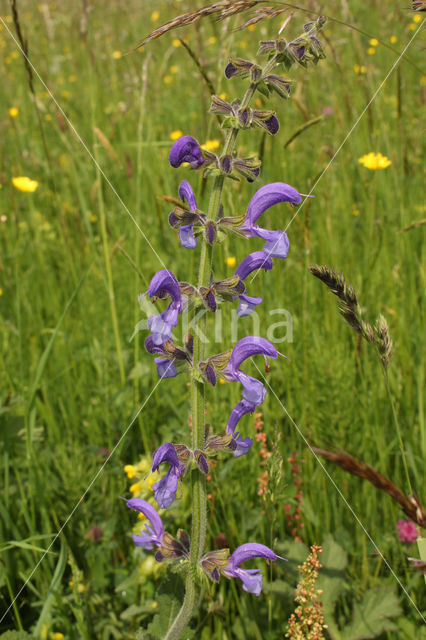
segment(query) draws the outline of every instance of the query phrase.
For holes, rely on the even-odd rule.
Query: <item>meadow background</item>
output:
[[[185,376],[164,381],[151,393],[158,380],[153,360],[143,349],[144,331],[129,340],[143,315],[137,297],[162,265],[137,229],[129,211],[164,262],[180,279],[188,280],[197,263],[195,253],[180,248],[176,232],[166,222],[170,206],[158,197],[176,196],[180,180],[189,179],[199,195],[201,209],[208,200],[209,186],[187,168],[171,169],[168,163],[172,132],[180,131],[202,141],[223,139],[214,119],[208,116],[209,93],[190,57],[176,39],[186,38],[219,93],[240,96],[245,84],[239,80],[227,81],[222,73],[230,53],[253,59],[259,39],[275,35],[280,19],[241,32],[233,30],[241,19],[222,23],[207,21],[175,31],[137,51],[133,48],[153,28],[184,11],[206,3],[115,0],[113,2],[18,2],[22,33],[28,41],[30,59],[84,142],[85,149],[38,78],[33,74],[33,96],[23,60],[5,26],[16,36],[9,4],[2,0],[0,25],[0,411],[1,500],[0,502],[0,631],[25,629],[37,638],[135,638],[135,629],[150,621],[161,605],[157,589],[165,576],[150,554],[134,548],[131,536],[136,517],[118,497],[131,497],[129,488],[142,478],[128,478],[123,466],[139,464],[147,469],[151,452],[167,439],[179,443],[189,434],[190,404]],[[415,490],[422,497],[425,450],[422,314],[425,312],[421,227],[397,233],[424,215],[423,123],[425,76],[421,73],[423,40],[420,34],[392,74],[314,190],[314,195],[289,227],[291,254],[250,286],[251,295],[262,295],[261,327],[271,325],[269,310],[278,306],[290,310],[293,319],[293,341],[279,346],[292,360],[273,362],[268,379],[279,399],[310,443],[344,448],[388,476],[408,493],[396,434],[377,355],[357,338],[336,312],[336,300],[309,274],[308,264],[324,263],[340,271],[354,285],[368,320],[383,312],[396,345],[389,373]],[[193,624],[201,638],[269,638],[285,637],[286,621],[292,610],[297,563],[308,555],[305,545],[325,544],[324,565],[327,619],[352,631],[335,631],[334,638],[423,638],[420,617],[271,392],[261,408],[267,446],[275,469],[283,462],[279,482],[271,485],[267,504],[262,503],[258,479],[266,469],[260,465],[262,442],[256,442],[250,455],[236,461],[220,460],[212,471],[209,549],[218,533],[225,536],[232,549],[250,539],[272,545],[292,560],[264,570],[265,592],[258,599],[225,580],[205,598]],[[262,150],[263,170],[258,184],[230,183],[223,201],[228,214],[242,214],[257,187],[272,181],[285,181],[307,194],[419,24],[405,6],[410,3],[352,1],[309,2],[309,10],[330,17],[323,36],[327,57],[314,69],[293,68],[290,74],[298,82],[289,101],[272,101],[282,125],[278,137],[262,139],[261,131],[237,139],[241,151]],[[400,543],[395,524],[404,515],[386,495],[324,462],[337,485],[382,552],[419,610],[424,608],[424,577],[408,569],[407,556],[418,556],[417,546]],[[233,274],[231,264],[259,247],[230,237],[215,250],[216,276]],[[240,394],[231,384],[209,392],[209,421],[220,430]],[[185,484],[182,497],[164,514],[165,527],[189,526],[190,507]],[[383,171],[370,171],[357,162],[371,150],[385,154],[393,163]],[[367,633],[356,622],[364,598],[374,594],[370,609],[381,611]],[[292,215],[284,206],[268,212],[268,228],[282,228]],[[26,176],[39,183],[34,193],[24,193],[13,186],[12,177]],[[288,29],[292,36],[314,15],[297,9]],[[304,122],[323,116],[290,144],[285,144]],[[297,492],[303,492],[299,521],[285,517],[288,510],[296,516]],[[230,347],[227,324],[216,352]],[[60,528],[68,522],[34,573],[32,572]],[[253,435],[255,417],[246,418],[243,433]],[[250,320],[239,324],[239,337],[250,333]],[[120,440],[140,406],[152,394],[136,420]],[[152,497],[147,483],[131,490]],[[116,193],[99,172],[89,154],[97,160]],[[118,446],[92,485],[90,484],[118,442]],[[32,574],[13,606],[4,615],[12,600]]]

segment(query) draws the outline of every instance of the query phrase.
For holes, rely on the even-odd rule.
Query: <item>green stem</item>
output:
[[[404,448],[403,443],[398,417],[396,411],[394,402],[390,386],[388,372],[386,368],[383,368],[386,388],[388,396],[392,411],[394,421],[395,425],[401,453],[405,473],[410,493],[413,494],[413,492],[410,478],[408,468],[406,457],[406,453]]]

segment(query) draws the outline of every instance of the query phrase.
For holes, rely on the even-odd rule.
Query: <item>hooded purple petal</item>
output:
[[[169,161],[172,167],[177,168],[184,162],[188,162],[192,169],[198,169],[204,162],[204,158],[199,144],[195,139],[190,136],[183,136],[176,141],[172,147],[169,156]]]
[[[258,557],[262,557],[274,561],[277,559],[277,555],[269,548],[263,544],[255,543],[245,543],[237,548],[233,553],[231,557],[228,566],[225,568],[234,568],[246,561]]]
[[[184,180],[180,183],[179,188],[179,196],[182,200],[186,200],[187,203],[191,212],[197,211],[197,204],[194,192],[189,182]]]
[[[178,281],[172,272],[166,269],[162,269],[154,275],[149,285],[148,294],[150,298],[157,297],[162,299],[170,296],[175,306],[181,310],[182,301]]]
[[[258,235],[256,222],[261,215],[267,210],[274,205],[283,202],[288,202],[293,204],[297,204],[301,202],[301,195],[296,189],[285,183],[277,182],[263,186],[255,193],[250,202],[247,211],[245,220],[240,229],[247,237],[251,237]]]
[[[169,443],[164,443],[154,452],[152,466],[152,471],[154,472],[158,469],[159,465],[163,462],[168,462],[172,466],[180,467],[180,462],[173,444]]]
[[[232,352],[230,360],[226,368],[226,371],[235,372],[246,359],[255,355],[262,355],[276,359],[278,355],[278,353],[274,346],[267,340],[261,337],[255,336],[248,336],[241,339],[235,346]]]
[[[157,373],[158,377],[162,378],[171,378],[177,376],[177,370],[172,360],[161,358],[155,358],[155,363],[157,367]]]
[[[257,251],[248,255],[239,265],[236,270],[234,275],[239,275],[240,280],[244,280],[250,273],[261,268],[265,270],[271,270],[273,267],[273,263],[271,259],[268,254],[262,251]]]
[[[186,225],[180,227],[178,232],[181,244],[184,248],[191,249],[195,249],[197,245],[198,239],[199,238],[195,238],[193,230],[193,225],[192,224]]]
[[[140,536],[133,536],[136,545],[146,549],[152,549],[154,545],[161,546],[164,529],[161,519],[154,507],[144,500],[137,498],[132,498],[126,502],[127,506],[144,514],[149,521],[151,526],[147,526],[142,531]]]

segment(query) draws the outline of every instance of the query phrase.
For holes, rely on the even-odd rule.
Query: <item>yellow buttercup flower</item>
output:
[[[26,193],[30,193],[34,192],[37,188],[39,183],[35,180],[31,180],[29,177],[23,176],[19,176],[17,177],[13,177],[12,180],[13,186],[20,191]]]
[[[141,520],[145,520],[146,518],[145,513],[144,515],[141,511],[138,515],[138,519]]]
[[[202,145],[201,146],[202,149],[212,152],[219,148],[220,144],[220,141],[216,139],[211,139],[213,140],[208,140]]]
[[[369,44],[373,47],[377,47],[379,45],[379,41],[375,38],[371,38],[373,39],[370,39]]]
[[[3,291],[0,287],[0,296],[4,295],[3,294]]]
[[[158,21],[160,15],[159,11],[153,11],[151,15],[151,21],[154,22]]]
[[[374,47],[371,47],[367,49],[367,54],[370,55],[374,55],[376,50]]]
[[[176,141],[177,140],[181,137],[183,136],[183,134],[181,130],[175,130],[170,133],[170,138],[172,141]]]
[[[215,44],[217,40],[215,36],[210,36],[207,40],[208,44]]]
[[[172,65],[170,68],[170,73],[172,74],[176,74],[178,72],[179,68],[177,65]]]
[[[129,479],[133,478],[136,474],[136,470],[134,466],[132,465],[125,465],[124,467],[124,471]]]
[[[62,633],[58,632],[54,633],[51,635],[52,640],[61,640],[65,637]]]
[[[234,257],[227,257],[225,260],[225,264],[229,267],[231,268],[235,267],[236,263],[236,258]]]
[[[135,482],[137,483],[132,484],[129,489],[132,494],[135,495],[139,493],[140,493],[141,487],[141,486],[140,482]]]
[[[222,100],[226,100],[227,96],[227,93],[225,92],[223,92],[219,94],[219,96]]]
[[[176,38],[177,39],[173,39],[172,44],[172,46],[177,48],[177,47],[181,46],[181,44],[180,40]]]
[[[18,116],[19,112],[18,108],[14,107],[10,107],[12,108],[9,108],[9,113],[10,117],[15,118]]]
[[[413,17],[413,22],[418,23],[420,23],[422,19],[420,15],[419,14],[415,14]]]
[[[163,82],[166,84],[170,84],[173,80],[173,77],[170,75],[165,75],[163,78]]]
[[[375,170],[384,169],[391,165],[391,161],[385,156],[380,153],[371,152],[363,156],[357,161],[366,168],[370,170]]]
[[[121,51],[117,50],[115,50],[114,52],[113,50],[112,57],[115,59],[119,59],[123,56],[122,55]]]
[[[390,38],[390,42],[391,44],[395,44],[398,40],[398,38],[394,35],[393,34]]]
[[[354,66],[354,70],[356,74],[361,75],[361,74],[365,74],[367,70],[366,67],[367,66],[356,64]]]

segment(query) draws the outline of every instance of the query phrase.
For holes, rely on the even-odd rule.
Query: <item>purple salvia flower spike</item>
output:
[[[279,557],[269,548],[263,544],[253,543],[245,543],[236,549],[232,555],[227,566],[221,571],[227,578],[238,578],[242,580],[243,584],[243,589],[248,592],[259,596],[262,589],[263,577],[261,571],[256,569],[252,570],[246,569],[242,569],[239,565],[248,560],[259,557],[274,561]]]
[[[153,548],[153,545],[160,547],[162,543],[162,539],[164,534],[164,527],[160,517],[154,507],[149,503],[144,500],[137,498],[133,498],[125,502],[127,506],[144,514],[151,524],[146,526],[142,531],[140,535],[133,535],[133,539],[136,545],[149,550]]]
[[[170,468],[166,476],[156,483],[153,487],[155,498],[160,508],[166,508],[170,506],[176,498],[178,480],[185,471],[185,465],[179,461],[175,448],[171,443],[165,443],[156,450],[153,456],[152,471],[156,471],[162,462],[169,462]]]
[[[187,161],[190,165],[191,169],[198,169],[205,161],[199,144],[195,139],[190,136],[183,136],[176,141],[172,147],[169,156],[169,161],[172,167],[177,168],[183,163]]]

